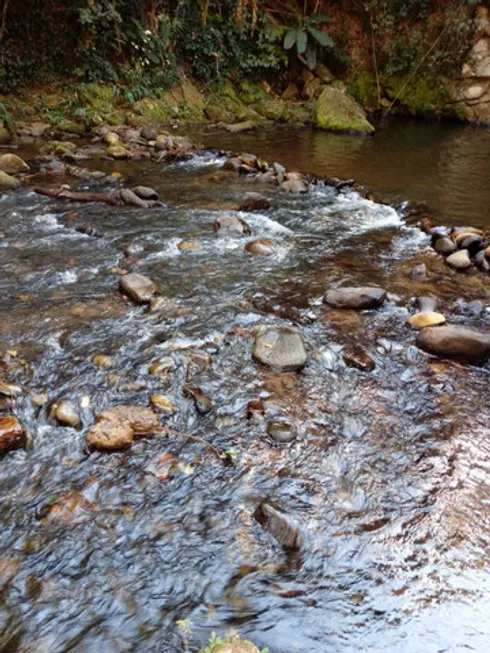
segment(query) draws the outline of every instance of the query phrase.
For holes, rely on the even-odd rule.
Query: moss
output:
[[[378,108],[378,90],[376,80],[374,74],[368,71],[364,70],[358,72],[352,73],[346,81],[349,91],[356,100],[366,109],[371,110]]]
[[[242,102],[247,105],[251,105],[265,100],[267,99],[268,95],[262,83],[260,82],[255,82],[248,80],[244,80],[240,86],[240,90],[239,97]]]
[[[85,126],[70,120],[65,120],[57,125],[57,129],[60,131],[72,134],[81,135],[85,134]]]
[[[408,76],[401,76],[399,77],[391,77],[384,81],[383,85],[386,93],[390,100],[396,99],[411,115],[434,116],[439,117],[444,115],[448,115],[448,108],[449,92],[443,81],[437,78],[421,77],[408,80]]]
[[[323,129],[338,131],[349,131],[365,133],[370,133],[374,131],[373,127],[368,121],[362,107],[357,104],[354,99],[342,91],[331,87],[326,87],[317,102],[315,112],[317,126]]]

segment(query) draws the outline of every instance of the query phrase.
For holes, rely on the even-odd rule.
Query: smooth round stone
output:
[[[62,401],[56,406],[54,414],[58,422],[63,425],[74,427],[78,426],[80,423],[80,418],[78,413],[74,406],[70,402],[66,401]]]
[[[457,250],[457,246],[454,241],[450,238],[446,236],[437,239],[434,245],[434,250],[440,254],[449,255]]]
[[[361,309],[373,309],[378,307],[384,302],[387,293],[384,289],[376,287],[344,287],[332,290],[329,290],[325,296],[325,302],[331,306],[338,308]]]
[[[152,405],[159,410],[162,414],[168,415],[176,411],[175,407],[168,398],[162,395],[152,395],[150,400]]]
[[[483,363],[490,357],[490,335],[486,333],[482,333],[468,328],[448,325],[448,326],[429,327],[422,330],[417,337],[417,345],[422,349],[432,354],[442,357],[472,363]]]
[[[24,447],[27,441],[27,434],[18,421],[14,416],[8,415],[0,415],[0,455],[8,452],[12,450]]]
[[[120,281],[120,290],[131,297],[135,301],[141,303],[149,303],[157,291],[158,289],[155,283],[147,277],[138,273],[131,273],[122,277]]]
[[[227,232],[232,235],[236,236],[240,236],[250,232],[250,227],[245,222],[233,215],[226,215],[222,216],[218,216],[213,225],[214,232]]]
[[[16,174],[26,172],[30,170],[29,166],[22,159],[16,155],[11,153],[7,153],[0,156],[0,170],[8,174]]]
[[[479,235],[473,234],[466,237],[460,244],[461,249],[467,249],[471,256],[475,254],[484,246],[483,237]]]
[[[248,243],[245,247],[246,251],[251,254],[263,256],[272,256],[275,252],[275,248],[272,242],[267,240],[256,240]]]
[[[144,186],[138,186],[132,189],[135,194],[139,197],[144,200],[158,200],[158,193],[152,188]]]
[[[485,271],[489,271],[490,269],[490,264],[487,258],[484,250],[482,250],[477,253],[475,257],[475,261],[479,268]]]
[[[283,420],[285,421],[275,421],[268,424],[267,430],[268,434],[275,442],[280,443],[287,443],[291,442],[296,439],[297,435],[297,431],[293,423]]]
[[[256,337],[253,352],[253,358],[263,364],[285,371],[292,371],[300,369],[304,366],[307,360],[307,353],[305,347],[303,338],[297,329],[288,327],[271,327],[266,329]]]
[[[141,208],[148,208],[148,202],[137,195],[136,193],[129,189],[123,188],[120,192],[121,198],[125,204]]]
[[[471,261],[468,250],[461,250],[450,255],[446,259],[446,263],[451,267],[455,269],[465,269],[471,266]]]
[[[437,312],[429,311],[424,311],[411,316],[407,321],[408,325],[417,329],[423,329],[428,327],[440,325],[446,323],[446,318],[441,314]]]
[[[149,366],[149,370],[150,374],[155,375],[162,375],[166,374],[175,370],[175,364],[172,358],[166,357],[168,358],[163,358],[155,361]]]

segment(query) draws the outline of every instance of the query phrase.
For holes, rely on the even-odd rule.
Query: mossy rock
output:
[[[14,190],[20,186],[20,181],[12,176],[0,170],[0,191]]]
[[[305,104],[289,102],[287,105],[283,114],[283,120],[297,124],[308,124],[314,122],[314,113],[311,104]]]
[[[151,122],[154,123],[167,123],[174,115],[172,108],[164,98],[156,99],[148,98],[144,98],[133,105],[134,114],[143,117],[145,123]]]
[[[0,144],[5,144],[9,142],[11,138],[10,132],[4,127],[0,127]]]
[[[102,107],[112,109],[114,98],[114,90],[110,87],[92,83],[80,84],[77,89],[80,101],[83,106],[89,106],[95,108]]]
[[[281,100],[276,99],[274,100],[267,100],[257,105],[257,109],[260,114],[269,120],[276,121],[281,121],[285,119],[285,115],[287,110],[287,104]]]
[[[222,122],[223,123],[229,124],[233,122],[235,118],[234,114],[230,111],[223,107],[215,104],[210,104],[206,107],[205,112],[209,120],[216,123]]]
[[[378,108],[378,86],[374,75],[368,71],[361,71],[351,75],[347,80],[347,83],[349,91],[356,100],[366,109],[371,110]]]
[[[244,80],[240,85],[239,97],[240,101],[247,105],[251,105],[265,100],[269,97],[262,82],[255,82],[248,80]]]
[[[442,80],[426,77],[421,77],[414,79],[408,80],[407,76],[391,77],[383,80],[383,86],[387,95],[390,100],[395,100],[412,115],[417,115],[433,117],[434,116],[439,117],[448,114],[449,91]]]
[[[73,121],[68,120],[64,120],[56,126],[57,130],[71,134],[78,135],[84,135],[86,131],[85,125],[77,123]]]
[[[40,150],[44,153],[49,154],[53,154],[57,156],[63,156],[73,154],[76,150],[77,146],[73,143],[68,141],[50,141]]]
[[[372,133],[375,129],[369,122],[363,109],[354,99],[339,89],[328,86],[322,92],[316,104],[315,113],[316,125],[323,129],[337,131],[348,131],[366,133]]]

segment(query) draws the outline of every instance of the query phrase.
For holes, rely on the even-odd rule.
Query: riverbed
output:
[[[237,136],[219,132],[199,135],[206,146],[254,153],[305,173],[357,179],[384,200],[377,204],[351,189],[318,184],[301,196],[237,176],[219,174],[224,160],[217,148],[172,165],[99,161],[89,165],[156,189],[165,206],[144,209],[70,204],[42,197],[25,188],[0,199],[0,328],[4,376],[23,391],[1,405],[31,431],[32,446],[1,458],[2,534],[0,540],[0,650],[56,653],[93,650],[180,653],[186,648],[177,622],[188,623],[191,651],[231,629],[272,653],[379,651],[429,653],[469,650],[486,653],[490,639],[489,596],[490,506],[489,366],[468,366],[432,358],[415,347],[415,332],[406,325],[417,296],[435,294],[447,321],[489,331],[490,277],[456,273],[429,249],[430,239],[408,219],[409,200],[429,203],[443,224],[490,227],[490,132],[468,127],[395,121],[370,138],[279,128]],[[226,466],[200,443],[166,435],[140,439],[128,452],[86,455],[83,438],[101,410],[120,404],[147,405],[154,394],[166,396],[175,409],[161,418],[164,425],[205,439],[229,455],[234,464]],[[309,361],[300,372],[276,372],[252,360],[254,332],[261,325],[296,326],[305,339]],[[383,286],[389,298],[377,311],[329,311],[322,300],[326,290],[341,283]],[[157,283],[164,299],[156,312],[134,305],[117,291],[124,270],[145,273]],[[262,502],[273,504],[302,535],[300,551],[287,551],[253,516]],[[253,234],[239,238],[213,231],[215,219],[231,212],[247,222]],[[76,428],[61,427],[51,415],[51,405],[66,399],[77,407],[82,424]],[[267,430],[271,420],[286,420],[298,434],[291,444],[275,444]],[[342,353],[355,344],[375,363],[374,371],[347,366]],[[183,388],[190,383],[212,400],[213,410],[201,415]],[[237,213],[237,205],[252,192],[269,200],[271,209]],[[270,240],[276,249],[271,257],[250,256],[243,247],[254,238]],[[100,190],[119,180],[79,182],[80,189]],[[424,261],[428,279],[411,280],[410,269]],[[166,373],[150,374],[151,363],[165,358]],[[249,403],[260,400],[266,411],[250,411]],[[109,358],[102,367],[94,362],[101,353]]]

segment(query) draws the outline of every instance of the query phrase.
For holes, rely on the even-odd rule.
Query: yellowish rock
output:
[[[410,326],[417,329],[422,329],[428,327],[440,325],[446,323],[446,318],[441,313],[430,311],[426,312],[421,312],[411,316],[406,323]]]
[[[103,354],[98,354],[93,357],[92,362],[98,367],[102,369],[107,369],[111,368],[113,364],[113,360],[110,356]]]
[[[176,408],[168,398],[162,395],[152,395],[150,400],[152,405],[156,408],[162,413],[167,415],[172,413],[176,411]]]

